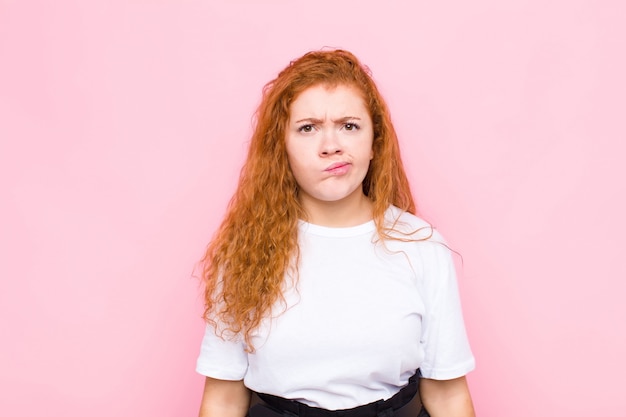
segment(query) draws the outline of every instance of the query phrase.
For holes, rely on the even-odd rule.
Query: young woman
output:
[[[196,370],[207,377],[200,412],[201,417],[258,416],[394,416],[412,398],[418,386],[424,408],[420,414],[435,417],[474,416],[473,408],[465,376],[475,365],[466,337],[450,251],[436,231],[418,217],[400,157],[398,142],[385,104],[367,70],[350,52],[335,50],[309,53],[294,61],[265,87],[246,163],[223,223],[211,242],[203,261],[207,326]],[[252,390],[267,403],[248,410]]]

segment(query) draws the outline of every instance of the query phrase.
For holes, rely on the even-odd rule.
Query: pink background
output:
[[[196,416],[203,380],[193,370],[203,327],[198,282],[191,274],[234,189],[262,86],[292,59],[326,45],[350,49],[369,65],[390,106],[421,213],[438,227],[463,258],[460,280],[468,330],[479,367],[468,377],[479,416],[547,416],[626,415],[624,388],[626,341],[625,191],[626,41],[624,1],[499,0],[390,2],[336,1],[208,1],[176,0],[40,1],[0,0],[0,388],[0,416]]]

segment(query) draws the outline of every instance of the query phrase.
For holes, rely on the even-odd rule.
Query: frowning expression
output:
[[[361,94],[353,87],[342,85],[332,87],[317,85],[304,90],[290,105],[290,116],[286,133],[286,149],[291,170],[300,188],[299,196],[304,206],[311,202],[340,202],[347,199],[363,197],[362,183],[367,173],[372,157],[373,131],[372,121]]]

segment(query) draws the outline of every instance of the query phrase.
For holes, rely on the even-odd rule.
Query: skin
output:
[[[307,88],[291,103],[289,120],[285,139],[286,149],[291,170],[299,186],[299,198],[307,214],[307,220],[312,223],[324,226],[337,227],[348,227],[364,223],[372,218],[372,203],[363,193],[362,182],[366,175],[372,158],[373,128],[371,117],[359,92],[354,88],[342,85],[332,88],[322,85]]]
[[[465,377],[448,380],[421,379],[420,384],[420,394],[422,402],[432,417],[475,417],[471,398]],[[243,381],[232,381],[220,380],[207,377],[205,384],[199,417],[245,417],[250,403],[250,391],[244,386]]]
[[[299,197],[306,212],[308,222],[329,227],[349,227],[365,223],[372,219],[372,203],[362,191],[362,184],[372,158],[373,128],[371,118],[359,91],[351,87],[341,85],[334,88],[318,85],[305,90],[292,102],[285,140],[289,164],[299,187]],[[432,417],[475,417],[473,406],[465,377],[442,381],[423,378],[420,383],[420,393],[422,402]],[[207,377],[199,417],[245,417],[250,403],[250,392],[241,381],[225,381]]]
[[[242,381],[232,381],[222,380],[206,377],[205,384],[199,415],[199,417],[245,417],[247,413],[250,403],[251,392],[247,389]]]
[[[474,409],[466,379],[464,376],[456,379],[446,380],[421,379],[420,384],[420,395],[423,404],[428,411],[431,417],[475,417]]]

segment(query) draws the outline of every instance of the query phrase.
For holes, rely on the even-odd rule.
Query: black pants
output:
[[[429,417],[429,415],[419,400],[417,395],[419,382],[419,370],[409,381],[408,385],[388,400],[381,400],[351,409],[337,410],[328,410],[309,406],[295,401],[257,392],[258,397],[264,402],[255,405],[249,410],[248,417]]]
[[[255,404],[249,411],[246,417],[290,417],[299,416],[286,411],[279,410],[265,404]],[[418,410],[404,410],[404,408],[396,411],[388,410],[372,415],[379,417],[430,417],[428,413],[424,407]],[[330,416],[334,415],[338,417],[344,417],[341,413],[348,410],[343,410],[333,411],[323,410],[330,414],[324,414]]]

